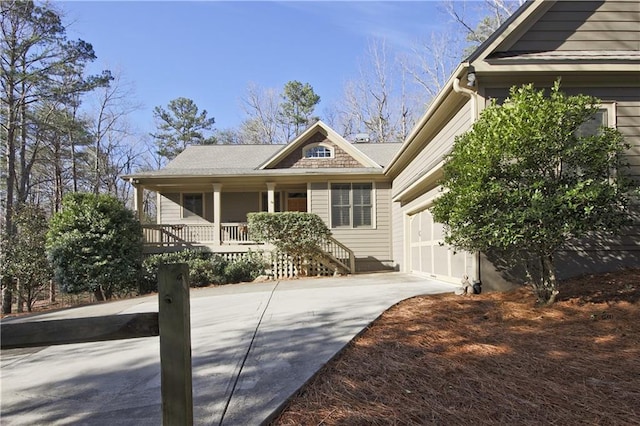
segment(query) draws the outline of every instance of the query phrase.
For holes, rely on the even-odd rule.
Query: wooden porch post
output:
[[[134,193],[134,209],[136,213],[138,220],[142,222],[143,216],[143,203],[144,187],[140,186],[137,182],[130,178],[130,182],[133,187]]]
[[[213,202],[214,206],[213,210],[214,216],[214,243],[220,245],[221,243],[221,194],[222,184],[218,183],[213,183]]]
[[[266,183],[268,191],[267,195],[268,203],[267,210],[270,214],[275,212],[275,190],[276,184],[273,182],[268,182]]]

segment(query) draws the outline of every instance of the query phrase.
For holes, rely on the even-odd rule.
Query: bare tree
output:
[[[136,95],[130,82],[126,81],[121,72],[116,72],[110,84],[97,90],[90,101],[90,116],[92,145],[90,149],[92,164],[88,164],[89,171],[87,177],[94,193],[107,192],[119,196],[119,180],[114,171],[129,169],[133,168],[135,160],[141,153],[135,151],[129,143],[131,138],[136,136],[132,130],[128,118],[134,111],[140,109],[140,105],[134,101]]]
[[[310,84],[294,80],[286,83],[281,91],[272,88],[264,89],[253,83],[249,84],[246,95],[242,100],[242,106],[248,118],[241,125],[239,136],[243,143],[252,144],[265,144],[288,143],[311,124],[319,119],[312,115],[321,98],[314,91]]]
[[[372,40],[369,44],[366,56],[360,66],[358,78],[348,81],[345,85],[343,100],[337,107],[337,112],[330,115],[335,117],[332,121],[338,124],[339,131],[347,137],[362,132],[368,133],[373,142],[385,142],[403,140],[414,123],[413,97],[409,96],[405,72],[394,59],[389,60],[389,52],[384,41]]]
[[[274,89],[263,89],[254,83],[250,83],[248,87],[246,96],[241,100],[243,109],[248,117],[241,125],[240,133],[243,143],[248,144],[270,144],[283,143],[284,141],[278,139],[279,99],[279,93]]]
[[[478,46],[483,42],[505,22],[526,0],[484,0],[483,2],[470,2],[466,0],[447,0],[443,2],[445,12],[453,19],[455,24],[463,30],[466,35],[466,40],[469,43],[464,53],[469,54]],[[474,22],[473,16],[481,16],[480,21]],[[470,9],[470,3],[474,6]]]
[[[455,67],[460,63],[461,57],[460,41],[452,30],[444,30],[439,32],[434,32],[426,39],[416,42],[410,54],[401,55],[399,59],[404,71],[411,76],[413,82],[423,89],[426,96],[422,104],[427,105],[439,93],[446,83]]]

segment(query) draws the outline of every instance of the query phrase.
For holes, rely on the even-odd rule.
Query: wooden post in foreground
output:
[[[160,264],[158,270],[159,319],[160,339],[161,385],[163,426],[193,426],[192,375],[190,327],[190,311],[188,265],[184,264]]]

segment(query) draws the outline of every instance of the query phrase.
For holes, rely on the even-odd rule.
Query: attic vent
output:
[[[366,133],[360,133],[356,134],[354,139],[354,143],[369,143],[370,141],[370,135]]]

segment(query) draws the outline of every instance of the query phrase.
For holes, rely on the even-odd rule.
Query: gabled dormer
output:
[[[381,169],[382,167],[365,154],[353,144],[349,142],[321,121],[318,121],[260,166],[259,170],[278,169],[316,169],[329,168],[333,169],[342,168],[372,168]]]

